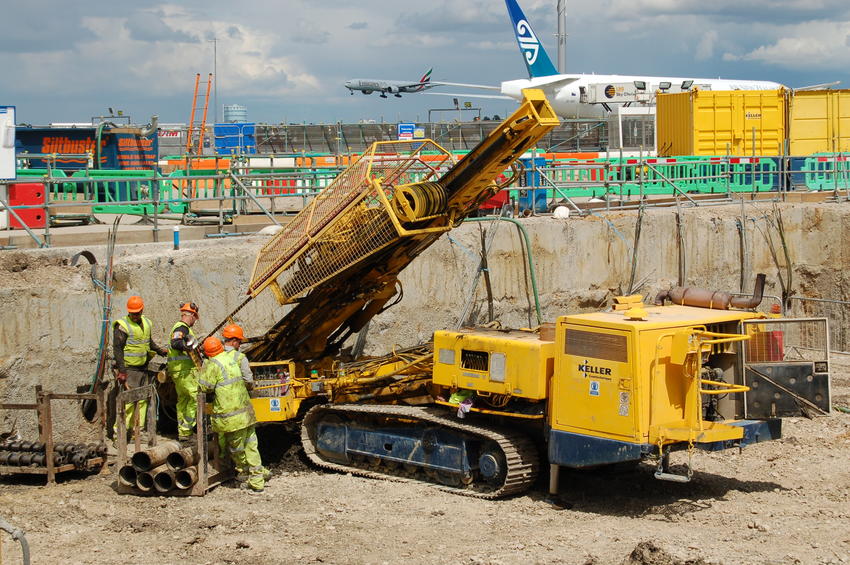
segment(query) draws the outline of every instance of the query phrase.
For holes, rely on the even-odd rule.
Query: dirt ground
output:
[[[828,417],[785,419],[783,440],[745,448],[744,452],[698,453],[695,463],[698,470],[689,485],[655,481],[649,464],[629,469],[561,473],[561,502],[555,506],[546,500],[544,476],[536,489],[522,496],[490,502],[440,492],[432,488],[325,473],[310,469],[300,460],[290,438],[266,429],[261,437],[267,462],[275,473],[265,493],[255,497],[226,484],[199,498],[139,497],[115,494],[113,474],[68,477],[57,485],[43,486],[43,478],[0,477],[0,516],[23,530],[30,543],[33,563],[134,563],[239,564],[308,563],[370,564],[494,564],[531,563],[659,565],[688,564],[850,564],[850,415],[836,412]],[[833,360],[833,402],[838,406],[850,407],[850,356]],[[19,550],[4,533],[0,563],[20,563]]]

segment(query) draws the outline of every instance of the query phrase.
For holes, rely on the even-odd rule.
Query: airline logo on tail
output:
[[[415,91],[420,91],[425,89],[426,85],[430,84],[430,77],[433,69],[431,68],[421,77],[419,83],[419,87]]]
[[[531,78],[556,75],[557,71],[521,9],[515,0],[505,0],[507,8],[513,24],[516,38]]]
[[[526,20],[520,20],[516,25],[516,36],[520,47],[528,64],[533,66],[536,61],[540,47],[539,42],[530,26]]]

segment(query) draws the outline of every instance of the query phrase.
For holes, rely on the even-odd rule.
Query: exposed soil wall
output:
[[[833,204],[785,205],[747,205],[743,223],[740,205],[681,209],[682,228],[678,230],[675,209],[647,209],[641,222],[634,277],[637,292],[653,297],[658,290],[676,284],[681,268],[686,284],[733,291],[740,289],[742,266],[748,291],[757,272],[768,273],[767,295],[783,294],[776,274],[782,273],[788,293],[849,299],[844,270],[849,261],[844,243],[850,233],[850,208]],[[92,283],[88,265],[73,267],[62,265],[77,249],[61,249],[0,252],[0,400],[30,401],[35,383],[56,391],[70,391],[89,381],[95,366],[100,324],[99,294]],[[371,322],[366,353],[385,353],[393,344],[410,345],[427,340],[435,329],[456,326],[470,291],[479,262],[482,230],[497,230],[488,258],[494,317],[506,326],[525,327],[537,325],[526,253],[519,230],[509,222],[466,223],[429,249],[402,274],[404,297],[402,302]],[[185,299],[197,302],[202,312],[198,328],[205,334],[242,302],[257,250],[267,241],[267,237],[188,242],[177,252],[167,244],[120,246],[115,257],[115,287],[113,317],[124,315],[126,298],[137,293],[146,300],[145,314],[154,321],[154,338],[164,344],[167,330],[177,319],[177,304]],[[637,212],[612,212],[579,219],[528,218],[521,220],[530,235],[543,320],[548,322],[563,313],[604,307],[611,296],[627,292],[632,273],[632,250],[638,216]],[[250,336],[262,333],[285,313],[268,292],[247,306],[236,318]],[[467,322],[482,323],[489,321],[484,278],[480,279]],[[791,270],[790,282],[778,225],[780,213]],[[841,329],[844,313],[838,306],[829,309],[836,320],[834,332]],[[80,419],[60,413],[57,418],[75,431]],[[94,241],[90,248],[102,263],[105,248]],[[9,426],[10,414],[0,415],[0,430]],[[744,246],[739,225],[746,225]],[[684,261],[680,260],[680,230]],[[819,314],[810,307],[805,313]]]

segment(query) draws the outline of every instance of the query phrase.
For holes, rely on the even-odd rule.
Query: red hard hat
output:
[[[144,303],[141,297],[137,296],[131,296],[127,302],[127,311],[130,313],[135,313],[142,312],[144,308]]]
[[[223,329],[222,334],[226,340],[235,338],[241,340],[239,341],[244,341],[244,334],[242,329],[239,325],[235,324],[230,324]]]
[[[207,357],[213,357],[223,352],[224,349],[222,343],[218,338],[214,337],[209,337],[204,340],[203,346],[204,352]]]
[[[188,312],[198,316],[198,306],[193,302],[185,302],[180,304],[180,311],[184,312]]]

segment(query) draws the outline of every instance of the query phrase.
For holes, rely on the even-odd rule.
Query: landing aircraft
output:
[[[418,81],[403,81],[372,79],[351,79],[346,81],[344,85],[349,91],[352,96],[355,90],[361,91],[364,95],[368,95],[374,92],[379,92],[381,98],[387,98],[387,94],[390,93],[396,97],[401,98],[401,93],[413,93],[420,92],[438,85],[438,83],[430,83],[430,77],[433,69],[429,69]]]
[[[379,79],[350,79],[343,84],[353,96],[355,90],[361,91],[365,96],[377,91],[382,98],[387,98],[387,94],[392,94],[400,99],[402,93],[418,93],[439,86],[448,86],[463,87],[498,91],[500,87],[483,85],[447,82],[433,82],[430,78],[433,69],[429,69],[419,81],[403,81]],[[503,96],[492,96],[498,98],[508,98]],[[475,95],[479,97],[489,97],[484,95]]]
[[[650,101],[655,92],[682,92],[695,87],[705,90],[770,90],[782,87],[779,83],[768,81],[715,79],[688,77],[662,77],[623,75],[559,74],[516,0],[505,0],[517,42],[528,71],[529,78],[502,82],[500,87],[480,85],[465,85],[472,88],[499,89],[501,96],[488,95],[445,93],[429,93],[436,95],[482,98],[508,98],[522,101],[522,90],[526,88],[539,88],[545,92],[555,112],[562,117],[592,118],[603,117],[617,105],[627,105],[633,102]]]

